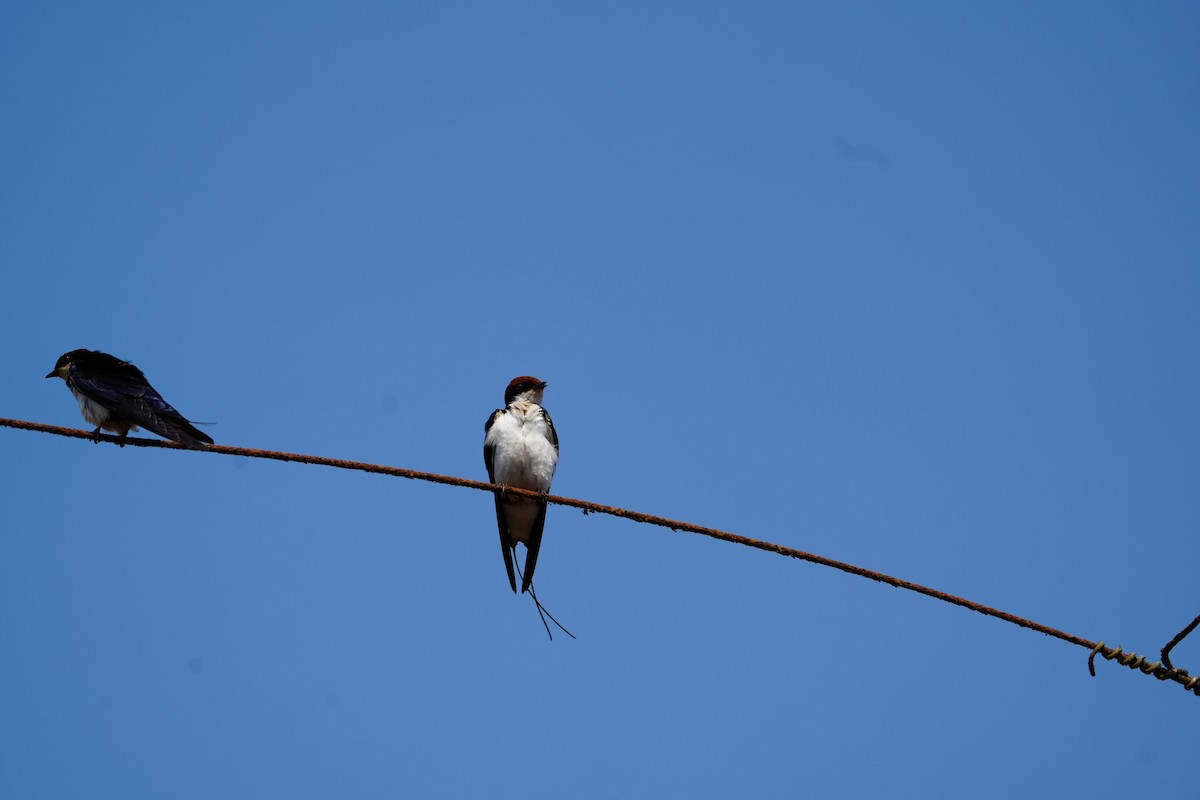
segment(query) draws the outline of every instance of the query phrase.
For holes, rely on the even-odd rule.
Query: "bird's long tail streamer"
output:
[[[547,621],[547,617],[561,630],[573,639],[578,638],[567,629],[542,605],[537,597],[532,581],[529,588],[529,593],[534,602],[539,614],[541,620],[551,641],[553,641],[553,636],[551,630]],[[523,576],[521,572],[519,564],[515,564],[519,578],[523,583]]]

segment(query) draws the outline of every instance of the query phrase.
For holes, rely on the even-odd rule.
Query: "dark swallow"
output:
[[[63,379],[77,401],[84,419],[90,424],[97,426],[93,434],[97,441],[101,429],[109,431],[124,439],[130,430],[137,430],[139,426],[191,448],[202,449],[203,443],[212,444],[213,440],[190,423],[155,390],[137,367],[103,352],[78,349],[62,355],[46,378],[58,377]]]
[[[494,411],[485,424],[484,458],[490,482],[544,493],[549,491],[559,455],[558,437],[549,414],[541,405],[546,382],[529,376],[512,379],[505,393],[505,408]],[[508,495],[498,492],[495,496],[496,513],[505,564],[511,588],[517,592],[513,561],[518,541],[526,546],[526,558],[521,587],[522,593],[530,590],[542,539],[547,507],[545,500]]]

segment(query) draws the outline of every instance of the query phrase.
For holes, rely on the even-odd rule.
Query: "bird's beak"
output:
[[[537,388],[542,389],[546,388],[548,384],[548,382],[544,381],[542,381]]]
[[[49,378],[56,377],[56,372],[53,370],[45,376],[45,378]]]

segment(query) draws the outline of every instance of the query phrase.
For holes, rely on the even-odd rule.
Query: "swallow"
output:
[[[505,408],[494,411],[485,424],[484,458],[490,482],[545,493],[549,490],[558,461],[559,442],[551,417],[541,405],[546,382],[532,376],[519,376],[510,382],[505,393]],[[522,593],[530,590],[541,544],[547,509],[546,500],[513,496],[498,490],[495,494],[495,505],[501,545],[510,585],[515,594],[514,558],[518,541],[525,545],[526,557],[521,586]]]
[[[97,442],[101,429],[115,433],[122,439],[139,426],[193,449],[202,449],[203,443],[212,444],[213,440],[190,423],[155,390],[136,366],[103,352],[78,349],[62,355],[46,378],[60,377],[64,380],[78,403],[83,417],[89,424],[96,425],[93,437]]]

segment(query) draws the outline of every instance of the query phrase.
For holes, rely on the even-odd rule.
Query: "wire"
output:
[[[1200,616],[1198,616],[1184,628],[1162,649],[1161,654],[1162,663],[1167,667],[1173,669],[1169,656],[1171,650],[1197,627],[1200,623]]]
[[[644,513],[567,497],[540,494],[535,491],[497,485],[458,477],[354,461],[225,445],[207,445],[198,451],[171,441],[116,437],[102,434],[97,437],[92,432],[0,417],[0,426],[35,431],[68,437],[142,447],[154,447],[285,461],[354,470],[443,484],[490,492],[503,488],[507,493],[583,510],[585,514],[599,513],[670,529],[677,532],[689,532],[809,562],[927,596],[1020,626],[1092,651],[1089,661],[1089,669],[1094,677],[1093,661],[1096,654],[1162,680],[1173,680],[1200,698],[1200,676],[1192,678],[1187,671],[1158,664],[1147,664],[1143,658],[1106,645],[1102,642],[1094,642],[1007,612],[929,587],[827,557],[724,531]]]

